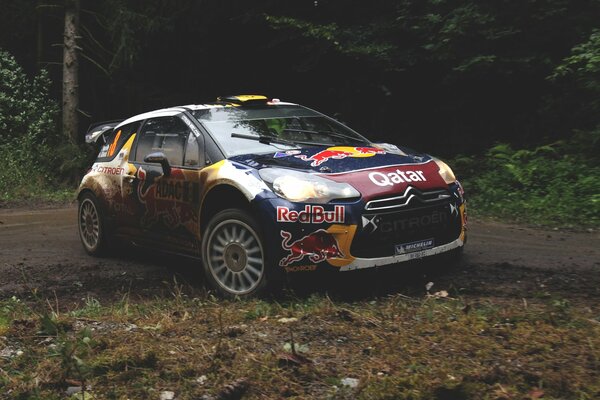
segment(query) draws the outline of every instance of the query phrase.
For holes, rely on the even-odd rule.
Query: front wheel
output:
[[[211,219],[204,233],[202,241],[202,255],[204,272],[209,284],[221,294],[227,297],[244,296],[251,296],[263,292],[267,286],[267,282],[270,277],[264,241],[258,223],[248,212],[238,209],[229,209],[220,212]]]

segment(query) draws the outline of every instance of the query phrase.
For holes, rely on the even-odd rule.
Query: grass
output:
[[[57,205],[66,204],[74,201],[76,192],[74,188],[50,188],[42,186],[30,185],[23,185],[13,190],[9,193],[0,194],[0,207],[9,207],[40,204],[55,204]]]
[[[526,222],[546,226],[573,229],[597,229],[600,225],[600,180],[596,179],[600,171],[598,155],[600,141],[600,130],[577,135],[568,141],[558,142],[533,149],[522,149],[516,150],[505,144],[495,146],[482,156],[472,157],[460,156],[451,161],[463,183],[469,203],[469,210],[478,216],[496,217],[506,221]]]
[[[171,298],[132,302],[126,297],[116,303],[103,305],[97,299],[87,298],[80,308],[61,312],[41,302],[26,305],[14,299],[4,301],[0,307],[3,346],[21,350],[22,354],[0,359],[0,386],[10,399],[63,399],[66,386],[83,385],[90,388],[86,396],[97,399],[156,398],[164,391],[173,391],[178,398],[303,398],[362,399],[517,399],[538,398],[542,393],[545,399],[591,399],[600,396],[600,324],[596,310],[572,306],[568,300],[547,298],[524,302],[520,299],[512,301],[472,300],[431,295],[416,298],[394,295],[358,302],[333,301],[325,295],[315,295],[302,299],[231,301],[216,300],[210,296],[191,298],[180,292]],[[53,334],[44,331],[42,322],[47,316],[57,328]],[[345,378],[356,378],[357,387],[342,385]]]

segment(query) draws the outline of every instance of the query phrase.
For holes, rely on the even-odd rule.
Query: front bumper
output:
[[[442,200],[398,210],[369,210],[364,201],[319,205],[292,203],[280,198],[272,198],[261,201],[258,208],[265,236],[268,243],[272,262],[290,272],[315,270],[322,267],[337,268],[340,272],[388,265],[436,255],[462,247],[466,241],[466,210],[461,188],[458,184],[450,186]],[[396,249],[414,241],[423,242],[431,239],[430,245],[405,251]]]
[[[463,239],[459,238],[452,242],[429,249],[410,253],[385,257],[373,258],[356,258],[350,263],[341,267],[340,266],[340,271],[346,271],[383,266],[391,264],[409,261],[435,255],[443,253],[462,247],[464,244]]]

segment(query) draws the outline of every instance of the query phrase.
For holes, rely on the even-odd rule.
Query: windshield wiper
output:
[[[259,141],[260,143],[267,144],[275,143],[284,144],[297,147],[299,144],[319,146],[323,146],[323,143],[304,141],[290,140],[277,137],[273,136],[263,135],[254,135],[235,133],[235,132],[231,134],[231,137],[253,140]]]
[[[282,130],[285,132],[296,132],[312,134],[327,135],[333,137],[350,140],[361,143],[370,144],[370,142],[364,139],[336,132],[328,131],[317,131],[305,129],[286,128]]]

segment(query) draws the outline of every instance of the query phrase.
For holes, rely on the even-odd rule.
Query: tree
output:
[[[80,5],[79,0],[65,0],[65,7],[64,41],[63,56],[63,78],[62,101],[63,115],[62,122],[63,132],[69,139],[74,144],[78,142],[78,115],[77,115],[79,104],[79,68],[77,39],[79,38],[79,21]]]

